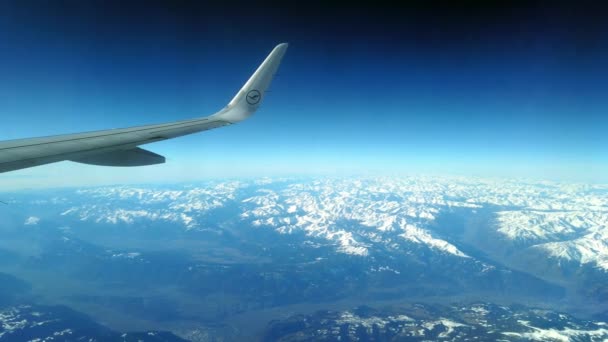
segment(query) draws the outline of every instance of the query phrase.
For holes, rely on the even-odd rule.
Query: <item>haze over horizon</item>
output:
[[[608,75],[608,28],[603,7],[593,2],[572,3],[514,2],[494,3],[470,2],[457,6],[444,2],[415,2],[397,9],[380,5],[343,8],[312,3],[299,10],[252,5],[238,10],[196,3],[133,2],[127,5],[117,1],[99,2],[62,1],[49,3],[27,2],[0,3],[0,111],[4,119],[1,140],[133,126],[210,115],[224,106],[276,44],[287,41],[291,45],[262,107],[252,118],[235,126],[145,146],[167,157],[167,164],[133,169],[92,167],[68,162],[2,174],[2,189],[75,185],[196,180],[205,178],[298,175],[335,175],[450,174],[491,177],[519,177],[588,182],[608,182],[608,141],[604,83]]]

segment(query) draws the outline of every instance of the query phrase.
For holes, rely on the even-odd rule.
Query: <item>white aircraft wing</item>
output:
[[[0,142],[0,173],[67,160],[88,164],[110,166],[139,166],[165,163],[164,157],[138,147],[138,146],[233,124],[246,119],[257,110],[277,70],[288,45],[284,43],[276,46],[227,106],[215,114],[207,117],[168,123],[74,134],[37,138],[15,140]]]

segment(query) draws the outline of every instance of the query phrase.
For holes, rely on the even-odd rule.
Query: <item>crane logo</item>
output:
[[[259,103],[261,99],[261,93],[257,90],[254,89],[254,90],[249,91],[246,96],[246,100],[248,104],[253,105],[255,105]]]

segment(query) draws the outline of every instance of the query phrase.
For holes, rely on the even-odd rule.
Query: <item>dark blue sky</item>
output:
[[[557,179],[608,180],[606,80],[608,75],[608,10],[598,2],[477,2],[419,1],[398,8],[381,5],[349,7],[329,6],[311,2],[293,7],[272,7],[237,1],[223,6],[181,1],[5,1],[0,4],[0,114],[3,118],[2,139],[7,139],[162,122],[211,114],[225,105],[275,44],[289,41],[290,48],[263,108],[250,120],[230,128],[147,146],[153,151],[167,155],[169,165],[132,170],[102,170],[105,177],[122,177],[125,173],[158,177],[195,178],[199,176],[310,173],[451,173],[494,176],[525,176]],[[68,172],[91,177],[90,182],[104,178],[96,167],[68,165],[17,172],[15,178]]]

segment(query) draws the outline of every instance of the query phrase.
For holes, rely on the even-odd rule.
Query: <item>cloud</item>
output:
[[[25,220],[24,225],[37,225],[39,223],[40,219],[40,218],[33,216],[32,216]]]

